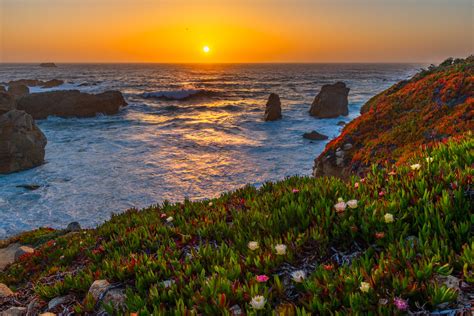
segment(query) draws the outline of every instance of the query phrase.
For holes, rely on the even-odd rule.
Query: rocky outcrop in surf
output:
[[[313,102],[309,111],[310,115],[320,118],[332,118],[340,116],[340,115],[347,116],[349,112],[348,109],[348,94],[350,89],[346,87],[345,83],[341,82],[336,82],[338,83],[324,85],[319,93],[315,98]]]
[[[144,98],[150,98],[157,99],[165,101],[183,101],[199,99],[217,96],[219,93],[215,91],[206,90],[202,89],[184,89],[180,90],[161,91],[151,92],[147,92],[140,95]]]
[[[264,119],[266,121],[274,121],[278,120],[282,118],[281,109],[281,102],[278,94],[272,93],[271,93],[267,101],[265,110]]]
[[[15,86],[22,85],[30,87],[34,87],[49,88],[56,87],[61,85],[64,84],[64,80],[54,79],[48,80],[28,79],[21,79],[17,80],[13,80],[8,82],[9,87]]]
[[[13,96],[6,92],[0,92],[0,115],[1,115],[15,108],[15,100]]]
[[[9,173],[28,169],[40,165],[44,162],[45,148],[47,141],[45,136],[37,126],[31,116],[23,111],[16,110],[12,110],[0,116],[0,173]]]
[[[119,91],[109,91],[98,94],[93,94],[83,93],[77,90],[68,90],[66,91],[55,91],[39,93],[33,93],[20,98],[17,103],[17,108],[30,114],[35,119],[44,119],[49,116],[70,117],[92,117],[98,114],[105,114],[110,115],[118,113],[121,107],[128,105]]]

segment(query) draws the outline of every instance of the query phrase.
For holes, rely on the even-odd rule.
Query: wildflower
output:
[[[160,218],[162,218],[162,219],[167,217],[168,216],[164,213],[161,213]]]
[[[430,163],[433,162],[434,158],[432,157],[427,157],[425,158],[426,162]]]
[[[381,239],[385,237],[385,233],[383,232],[377,232],[376,231],[375,236],[377,239]]]
[[[175,219],[171,216],[170,215],[167,219],[166,217],[166,221],[169,223],[173,221]]]
[[[392,176],[396,175],[396,172],[392,170],[392,171],[389,172],[388,175]]]
[[[408,302],[405,300],[401,298],[395,298],[394,300],[394,304],[397,309],[403,311],[405,311],[408,307]]]
[[[275,247],[275,248],[277,255],[285,255],[286,253],[287,246],[283,244],[277,244]]]
[[[382,190],[378,193],[379,197],[383,197],[385,194],[386,193]]]
[[[336,212],[341,213],[345,211],[346,207],[346,203],[343,201],[341,201],[334,205],[334,207],[336,210]]]
[[[263,296],[259,295],[255,296],[254,296],[251,301],[250,304],[254,310],[255,309],[258,310],[263,309],[264,306],[266,302],[266,300]]]
[[[292,189],[292,193],[299,193],[299,190],[297,189]]]
[[[265,275],[257,275],[256,278],[257,282],[261,282],[261,283],[265,282],[269,280],[269,277]]]
[[[358,189],[359,187],[359,182],[357,182],[354,184],[354,188]]]
[[[345,201],[340,197],[338,199],[338,203],[343,202]]]
[[[259,248],[259,246],[258,242],[254,241],[250,241],[248,244],[248,248],[253,251]]]
[[[354,199],[355,200],[350,200],[347,202],[347,206],[349,206],[349,208],[353,209],[357,208],[358,201]]]
[[[335,267],[331,264],[326,264],[328,265],[323,265],[324,270],[329,271],[330,271]]]
[[[413,164],[409,167],[413,170],[419,170],[421,167],[421,165],[419,164]]]
[[[209,202],[208,206],[209,205],[211,208],[213,206],[213,202]]]
[[[359,287],[361,291],[366,293],[369,292],[370,288],[371,288],[369,283],[365,282],[361,282],[361,283],[360,287]]]
[[[392,223],[394,220],[394,218],[392,214],[388,213],[384,215],[384,219],[385,223]]]
[[[364,178],[363,177],[360,181],[361,183],[365,183],[366,179]]]
[[[291,276],[293,280],[294,281],[298,283],[302,283],[304,280],[306,276],[304,271],[302,270],[297,270],[292,273]]]

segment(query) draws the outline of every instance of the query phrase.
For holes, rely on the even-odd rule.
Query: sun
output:
[[[206,54],[210,52],[210,48],[208,46],[204,46],[202,49],[205,54],[206,52]]]

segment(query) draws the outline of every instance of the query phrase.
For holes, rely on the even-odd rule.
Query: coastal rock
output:
[[[53,79],[48,81],[47,81],[40,84],[42,88],[50,88],[62,85],[64,82],[63,80]]]
[[[278,95],[274,93],[271,93],[266,104],[266,107],[264,116],[264,120],[267,121],[273,121],[278,120],[282,118],[281,111],[281,104],[280,99]]]
[[[303,136],[304,138],[312,140],[324,140],[328,139],[328,136],[321,134],[313,130],[312,132],[308,133],[304,133]]]
[[[6,92],[6,88],[2,85],[0,85],[0,92]]]
[[[2,312],[0,312],[0,316],[21,316],[26,315],[27,311],[27,308],[25,307],[12,307]]]
[[[0,115],[1,115],[14,109],[15,107],[15,100],[13,96],[8,93],[4,92],[0,92]]]
[[[70,232],[78,231],[81,230],[81,227],[79,223],[77,222],[72,222],[68,224],[66,230]]]
[[[310,115],[321,118],[332,118],[340,116],[340,115],[347,116],[349,112],[348,109],[348,94],[350,89],[346,87],[345,83],[341,82],[336,82],[338,83],[324,85],[319,93],[315,98],[313,102],[309,111]]]
[[[43,88],[50,88],[58,86],[64,84],[63,80],[54,79],[46,81],[35,79],[21,79],[17,80],[13,80],[7,83],[10,87],[11,86],[23,85],[32,87],[33,86],[39,86]]]
[[[347,124],[343,121],[340,121],[336,124],[339,126],[343,126]]]
[[[70,295],[66,295],[66,296],[57,297],[52,299],[48,304],[48,311],[54,310],[59,307],[61,311],[62,309],[62,305],[66,305],[74,301],[74,296]]]
[[[127,105],[121,93],[117,91],[109,91],[98,94],[93,94],[83,93],[77,90],[68,90],[66,91],[55,91],[30,94],[19,99],[17,104],[17,108],[26,112],[33,116],[34,119],[44,119],[51,115],[62,117],[92,117],[100,113],[111,115],[117,113],[121,107]]]
[[[44,161],[45,152],[45,148],[47,141],[45,136],[37,126],[31,116],[23,111],[16,110],[12,110],[0,116],[0,173],[9,173],[31,168],[41,165]]]
[[[15,254],[18,249],[21,245],[17,243],[11,243],[13,244],[9,244],[6,248],[1,248],[0,251],[0,271],[1,271],[8,265],[14,262],[15,260]]]
[[[29,90],[28,86],[21,84],[18,84],[14,85],[10,85],[8,89],[8,93],[14,97],[16,99],[29,94]]]
[[[35,250],[33,248],[26,246],[20,246],[15,253],[15,261],[19,260],[21,257],[22,256],[26,254],[30,254],[34,253]]]
[[[53,68],[57,67],[55,63],[49,62],[45,63],[41,63],[40,66],[41,67],[49,68]]]
[[[5,284],[1,283],[0,284],[0,298],[4,298],[7,297],[12,296],[14,295],[13,291],[10,290]]]
[[[38,315],[40,310],[42,306],[39,301],[39,298],[35,297],[29,303],[27,307],[27,316],[31,316]],[[41,313],[40,315],[42,315]]]
[[[102,302],[107,305],[111,305],[113,306],[115,310],[123,310],[125,306],[125,302],[126,296],[125,291],[122,289],[112,289],[107,291],[103,298]]]
[[[100,296],[105,292],[110,285],[110,283],[106,280],[95,280],[91,286],[89,290],[89,292],[93,297],[96,301],[99,300]]]

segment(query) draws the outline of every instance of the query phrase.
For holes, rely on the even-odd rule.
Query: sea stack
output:
[[[12,110],[0,116],[0,174],[14,172],[32,168],[40,165],[44,162],[45,148],[47,141],[45,136],[35,123],[32,117],[24,111]]]
[[[348,107],[348,94],[350,89],[346,87],[345,83],[341,82],[336,82],[338,83],[324,85],[319,93],[315,98],[313,102],[309,111],[310,115],[320,118],[332,118],[337,117],[341,115],[346,116],[349,114]]]
[[[281,111],[281,104],[280,99],[278,95],[274,93],[271,93],[266,104],[266,107],[264,116],[264,120],[267,121],[273,121],[278,120],[282,118]]]

